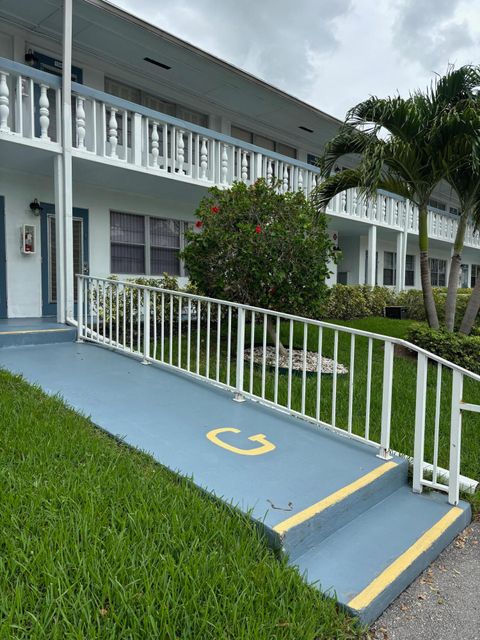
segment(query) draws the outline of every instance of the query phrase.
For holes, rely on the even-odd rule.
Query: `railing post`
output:
[[[457,505],[459,501],[459,487],[460,465],[461,443],[461,433],[462,419],[461,406],[463,391],[463,374],[457,370],[453,370],[452,379],[452,393],[451,416],[450,441],[449,485],[448,502],[453,505]]]
[[[423,473],[424,453],[425,431],[425,419],[426,413],[427,391],[428,357],[422,353],[418,353],[417,364],[416,397],[415,422],[414,452],[413,469],[413,491],[416,493],[422,493],[423,487]]]
[[[10,112],[9,103],[9,90],[7,80],[9,74],[5,72],[0,72],[0,131],[5,132],[11,131],[8,124],[9,112]]]
[[[83,342],[83,338],[84,334],[83,329],[83,320],[84,298],[84,281],[81,276],[77,276],[77,338],[77,342],[79,343]]]
[[[392,458],[389,452],[390,448],[391,415],[392,405],[393,372],[394,356],[394,343],[387,341],[384,345],[384,360],[382,404],[381,427],[381,437],[379,453],[377,455],[379,458],[387,460]]]
[[[150,355],[150,314],[151,316],[150,307],[150,293],[149,289],[144,289],[144,334],[143,357],[142,364],[149,364],[148,359]]]
[[[243,394],[244,372],[244,358],[245,336],[245,311],[243,307],[238,307],[237,330],[237,343],[236,366],[236,390],[234,396],[234,401],[239,402],[244,402],[245,400]]]

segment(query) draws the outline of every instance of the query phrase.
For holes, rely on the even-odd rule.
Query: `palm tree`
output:
[[[451,262],[445,310],[445,326],[448,331],[453,331],[455,323],[458,285],[466,230],[469,218],[480,221],[480,154],[476,144],[470,155],[463,153],[465,162],[449,173],[448,181],[459,197],[461,213],[459,217]],[[462,326],[464,333],[469,323]],[[472,327],[475,320],[475,316],[472,320]],[[478,313],[478,306],[475,315]]]
[[[480,73],[478,67],[464,66],[457,70],[449,69],[446,75],[437,79],[426,93],[417,92],[404,99],[398,96],[384,99],[372,97],[352,108],[347,114],[345,125],[327,145],[321,165],[325,181],[317,187],[314,197],[319,208],[324,208],[333,197],[348,188],[357,187],[365,197],[373,196],[378,189],[390,191],[406,198],[417,205],[419,213],[419,240],[422,289],[427,320],[432,328],[438,328],[439,324],[431,283],[429,263],[428,202],[436,186],[465,161],[458,152],[461,146],[479,135],[470,117],[472,110],[466,107],[479,83]],[[356,168],[344,170],[332,176],[332,170],[339,158],[351,154],[360,158]]]

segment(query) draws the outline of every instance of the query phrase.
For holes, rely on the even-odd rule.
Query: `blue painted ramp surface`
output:
[[[0,366],[20,374],[52,394],[61,394],[67,403],[88,416],[99,426],[136,447],[148,452],[160,463],[184,475],[191,476],[196,484],[238,507],[263,524],[272,544],[283,548],[308,581],[331,593],[365,622],[371,622],[470,521],[470,507],[463,502],[457,509],[448,505],[444,495],[413,495],[407,482],[408,463],[400,459],[385,461],[376,457],[374,449],[252,402],[235,403],[231,394],[178,373],[153,366],[143,366],[139,361],[93,345],[70,342],[0,349]]]
[[[327,496],[382,464],[371,447],[363,447],[298,420],[264,408],[252,402],[235,403],[231,394],[172,372],[141,365],[138,361],[91,345],[71,343],[15,349],[0,353],[0,365],[24,375],[28,381],[39,383],[48,393],[60,393],[71,406],[90,416],[95,423],[129,443],[150,453],[161,463],[176,471],[194,478],[195,482],[245,510],[253,509],[253,516],[271,526]],[[246,449],[256,447],[247,437],[261,433],[277,448],[266,455],[254,456],[239,455],[215,445],[205,437],[212,430],[221,427],[240,428],[241,434],[225,433],[221,439]]]

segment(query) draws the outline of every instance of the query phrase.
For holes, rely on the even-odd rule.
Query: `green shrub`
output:
[[[480,374],[480,336],[465,336],[461,334],[448,332],[445,330],[433,330],[423,324],[418,324],[411,327],[407,334],[407,340],[426,350],[431,352],[470,371]]]
[[[197,209],[195,229],[187,234],[188,243],[183,252],[183,257],[192,282],[209,296],[284,312],[318,318],[322,301],[327,291],[325,281],[329,274],[328,263],[333,256],[333,247],[326,231],[327,217],[319,213],[301,191],[283,194],[278,193],[278,184],[269,185],[262,178],[249,186],[237,182],[229,189],[210,188]]]
[[[373,316],[383,316],[385,306],[394,305],[406,307],[408,319],[419,321],[426,321],[422,290],[410,289],[397,293],[390,288],[377,286],[372,288],[366,285],[345,285],[337,284],[330,289],[322,308],[322,318],[327,319],[352,320]],[[457,303],[456,324],[459,325],[464,314],[472,289],[459,289],[457,297]],[[434,288],[434,297],[440,322],[444,320],[445,314],[446,288]],[[480,316],[477,320],[477,326],[480,330]]]
[[[395,294],[392,290],[385,287],[376,287],[372,288],[366,285],[345,285],[337,284],[330,288],[322,309],[322,317],[331,319],[350,320],[373,316],[379,316],[383,315],[385,306],[395,304]]]

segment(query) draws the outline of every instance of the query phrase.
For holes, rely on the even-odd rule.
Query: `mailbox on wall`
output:
[[[36,228],[34,225],[24,224],[21,228],[21,252],[26,255],[31,255],[35,254],[36,250]]]

